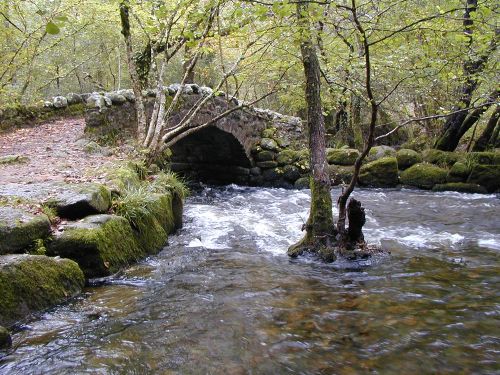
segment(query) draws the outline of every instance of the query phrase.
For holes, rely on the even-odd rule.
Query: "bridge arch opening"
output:
[[[249,170],[252,166],[252,162],[246,153],[244,148],[235,136],[214,126],[200,130],[180,140],[171,148],[172,152],[171,165],[172,170],[184,176],[193,181],[199,181],[211,184],[217,184],[240,183],[244,184],[248,182]]]

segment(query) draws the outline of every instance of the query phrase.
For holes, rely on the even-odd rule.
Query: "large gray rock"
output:
[[[73,219],[82,218],[91,214],[104,213],[109,210],[111,203],[111,194],[108,188],[103,185],[94,183],[68,184],[60,183],[16,184],[7,184],[0,187],[0,196],[18,197],[23,199],[45,204],[56,209],[58,215],[64,218]]]
[[[380,159],[384,157],[392,156],[396,156],[396,150],[393,148],[389,146],[381,145],[383,146],[376,146],[371,148],[369,153],[366,159],[369,162]]]
[[[422,162],[422,156],[417,152],[413,150],[409,149],[401,149],[397,151],[396,156],[398,163],[398,165],[399,169],[403,170],[408,168],[414,165],[415,164]]]
[[[126,103],[127,101],[126,97],[116,92],[110,92],[105,94],[105,98],[108,98],[111,102],[112,104],[116,105],[120,105]]]
[[[360,185],[375,187],[395,187],[398,183],[398,165],[396,157],[384,157],[371,162],[361,167],[359,178]]]
[[[106,101],[104,96],[99,94],[100,93],[93,93],[87,98],[86,102],[86,106],[89,108],[93,108],[97,109],[101,112],[105,107],[106,109]]]
[[[268,138],[262,138],[260,142],[260,145],[262,149],[272,151],[278,151],[279,149],[279,147],[277,143],[274,139]]]
[[[79,104],[84,102],[82,95],[74,93],[68,93],[66,97],[68,104],[68,105]]]
[[[32,247],[36,239],[44,239],[50,234],[51,230],[50,222],[47,216],[42,214],[38,215],[34,215],[17,208],[6,206],[0,207],[0,254],[18,253]]]
[[[54,258],[45,256],[27,255],[6,255],[0,257],[0,325],[8,327],[17,321],[26,317],[32,313],[58,304],[80,293],[85,283],[84,275],[76,263],[68,259]]]
[[[68,100],[63,96],[57,96],[53,98],[53,106],[56,108],[64,108],[68,106]]]

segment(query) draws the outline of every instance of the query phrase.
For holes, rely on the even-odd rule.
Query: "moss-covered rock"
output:
[[[262,149],[272,151],[278,151],[279,149],[279,147],[277,143],[274,139],[270,138],[262,138],[260,142],[260,147],[261,145]]]
[[[476,184],[465,183],[459,182],[452,182],[454,183],[439,184],[435,185],[431,190],[438,192],[448,191],[452,191],[466,193],[471,193],[486,194],[487,192],[486,188]]]
[[[386,157],[392,156],[396,156],[396,150],[393,148],[389,146],[382,145],[380,146],[376,146],[371,148],[369,153],[366,158],[366,161],[369,162],[377,160]]]
[[[442,151],[435,149],[429,149],[424,151],[423,151],[422,155],[425,162],[437,165],[442,167],[446,167],[451,166],[464,156],[460,154],[455,152]]]
[[[327,160],[329,164],[342,165],[350,166],[354,164],[357,158],[360,154],[358,150],[354,149],[347,148],[345,149],[327,149]]]
[[[406,169],[410,167],[415,164],[420,163],[423,161],[422,156],[417,152],[413,150],[409,149],[401,149],[397,151],[396,156],[398,164],[398,168],[402,170]]]
[[[267,150],[266,151],[262,151],[257,154],[256,154],[255,158],[257,162],[273,161],[274,159],[276,154],[274,152]]]
[[[288,181],[293,183],[294,182],[298,179],[299,179],[301,175],[299,169],[295,166],[291,165],[287,165],[282,168],[283,170],[283,177]]]
[[[137,241],[136,236],[130,224],[125,218],[112,215],[92,215],[65,228],[64,232],[58,236],[49,244],[48,253],[71,259],[78,263],[87,278],[101,277],[109,275],[145,256],[146,253]]]
[[[295,181],[294,186],[297,189],[309,189],[310,187],[310,177],[308,176],[306,177],[302,177]]]
[[[274,168],[278,166],[278,163],[275,161],[261,161],[263,162],[258,162],[257,161],[256,166],[263,169],[267,169]]]
[[[280,166],[291,164],[299,160],[299,155],[296,151],[290,150],[285,150],[280,152],[277,156],[276,160]]]
[[[35,255],[8,255],[0,257],[0,324],[8,327],[33,312],[47,308],[62,302],[71,297],[81,292],[85,282],[84,275],[76,263],[68,259],[53,258]]]
[[[477,184],[482,186],[486,188],[489,193],[500,191],[500,165],[483,165],[479,164],[474,166],[472,170],[470,175],[467,180],[467,183]]]
[[[401,173],[400,180],[402,184],[417,187],[424,189],[432,189],[433,186],[437,184],[442,184],[446,182],[447,170],[431,164],[425,163],[420,163],[414,165]]]
[[[0,350],[9,348],[12,344],[12,340],[8,330],[5,328],[1,326],[0,327]]]
[[[346,166],[332,165],[328,165],[328,173],[331,181],[334,186],[342,184],[348,184],[351,180],[354,173],[354,166]]]
[[[21,252],[33,246],[34,242],[39,239],[44,239],[49,236],[51,229],[50,222],[47,216],[42,214],[38,215],[31,214],[19,209],[7,206],[4,206],[0,208],[0,255],[4,254]]]
[[[493,165],[500,165],[500,153],[498,152],[472,152],[468,154],[467,153],[466,159],[474,163],[472,164]]]
[[[453,164],[448,173],[447,180],[449,182],[462,182],[466,181],[471,171],[471,170],[470,166],[469,166],[464,163],[459,161]]]
[[[364,186],[381,187],[395,187],[398,183],[398,165],[396,157],[384,157],[371,162],[362,166],[359,175],[359,183]]]
[[[277,131],[277,128],[273,127],[269,128],[267,128],[263,130],[261,134],[262,138],[273,138],[275,135]]]

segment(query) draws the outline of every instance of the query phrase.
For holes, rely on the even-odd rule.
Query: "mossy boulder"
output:
[[[400,180],[402,184],[417,187],[424,189],[432,189],[433,186],[437,184],[442,184],[446,182],[447,170],[431,164],[425,163],[420,163],[414,165],[401,173]]]
[[[406,169],[410,167],[415,164],[420,163],[423,161],[422,156],[417,152],[413,150],[409,149],[401,149],[397,151],[396,156],[398,164],[398,168],[402,170]]]
[[[492,165],[500,165],[500,153],[498,152],[472,152],[468,154],[467,154],[466,158],[472,162],[473,164]]]
[[[389,146],[382,145],[380,146],[375,146],[370,149],[369,153],[366,158],[366,161],[369,162],[377,160],[386,157],[392,156],[396,156],[396,150],[393,148]]]
[[[50,221],[47,216],[42,214],[36,215],[26,212],[20,209],[8,206],[0,207],[0,254],[19,253],[33,246],[36,239],[44,239],[49,236],[51,229]]]
[[[310,177],[308,176],[306,177],[302,177],[295,181],[294,186],[294,188],[299,189],[309,189],[310,187]]]
[[[262,151],[256,154],[255,158],[258,162],[273,161],[276,155],[274,152],[267,150],[266,151]]]
[[[452,182],[454,183],[439,184],[435,185],[432,190],[437,192],[450,191],[466,193],[486,194],[487,192],[486,188],[476,184],[465,183],[459,182]]]
[[[54,258],[35,255],[8,255],[0,257],[0,325],[8,326],[32,313],[58,304],[80,293],[85,283],[84,275],[76,263],[68,259]]]
[[[430,149],[423,151],[422,155],[425,162],[437,165],[443,167],[447,167],[451,166],[458,161],[464,156],[460,154],[455,152],[442,151],[435,149]]]
[[[291,164],[299,160],[300,156],[299,155],[296,151],[290,150],[285,150],[280,152],[277,156],[276,160],[280,166]]]
[[[477,184],[482,186],[486,188],[489,193],[500,191],[500,165],[483,165],[479,164],[474,166],[472,170],[470,175],[467,180],[467,183]]]
[[[448,173],[447,180],[449,182],[462,182],[466,181],[471,171],[471,167],[463,162],[460,162],[460,161],[453,164]]]
[[[295,166],[291,165],[287,165],[282,168],[283,172],[283,177],[288,181],[293,183],[294,182],[301,177],[301,175],[299,169]]]
[[[12,340],[8,330],[5,328],[1,326],[0,327],[0,350],[9,348],[12,344]]]
[[[334,186],[342,184],[348,184],[351,180],[354,173],[354,166],[346,166],[332,165],[328,165],[328,173],[331,181]]]
[[[398,183],[398,165],[396,157],[383,157],[385,158],[378,159],[362,166],[359,175],[359,184],[364,186],[379,187],[395,187]]]
[[[80,221],[67,226],[62,234],[58,236],[49,244],[48,253],[71,259],[78,263],[87,278],[101,277],[109,275],[145,256],[146,253],[137,241],[135,233],[128,221],[123,217],[111,215],[91,215]]]
[[[277,143],[274,139],[270,138],[262,138],[260,142],[260,145],[262,149],[272,151],[278,151],[279,149],[279,147]]]
[[[345,149],[327,149],[327,160],[329,164],[342,165],[349,166],[354,164],[357,158],[360,154],[358,150],[354,149],[347,148]]]

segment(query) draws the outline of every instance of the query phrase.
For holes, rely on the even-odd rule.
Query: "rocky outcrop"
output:
[[[0,325],[8,326],[32,313],[49,307],[62,302],[81,292],[85,282],[84,275],[76,263],[71,260],[34,255],[5,255],[0,258]]]

